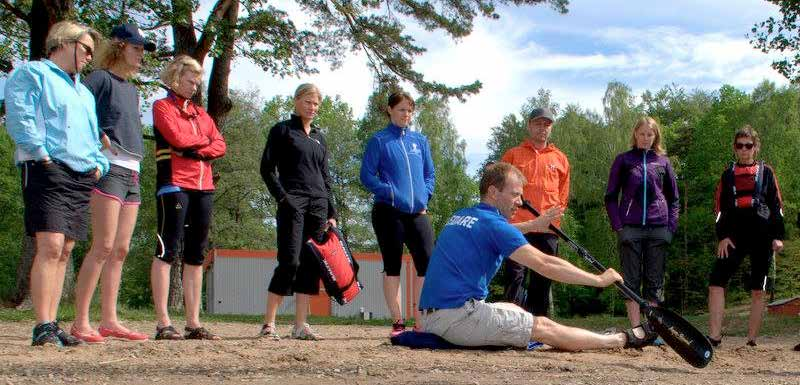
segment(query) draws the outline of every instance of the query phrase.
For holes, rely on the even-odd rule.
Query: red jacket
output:
[[[156,140],[157,188],[172,185],[186,189],[206,191],[214,190],[212,167],[210,160],[222,157],[226,151],[226,145],[215,123],[204,109],[185,99],[171,93],[167,97],[156,101],[153,106],[153,121]]]

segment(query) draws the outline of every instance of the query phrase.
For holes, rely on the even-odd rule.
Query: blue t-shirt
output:
[[[510,224],[494,207],[484,203],[458,211],[450,218],[437,239],[435,248],[430,260],[420,299],[420,309],[435,308],[459,308],[469,299],[485,299],[488,295],[488,286],[504,260],[521,246],[529,244],[522,233]]]

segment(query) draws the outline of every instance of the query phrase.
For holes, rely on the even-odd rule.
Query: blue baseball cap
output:
[[[111,33],[111,37],[133,44],[142,45],[146,51],[155,51],[156,45],[151,41],[145,40],[139,28],[133,24],[127,23],[113,27]]]

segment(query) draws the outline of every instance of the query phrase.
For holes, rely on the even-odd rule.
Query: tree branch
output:
[[[214,27],[222,18],[234,0],[218,0],[203,28],[203,32],[198,42],[193,55],[196,58],[204,58],[209,52],[217,34]]]
[[[24,21],[30,25],[31,23],[30,16],[22,11],[21,9],[17,7],[12,4],[7,0],[0,0],[0,4],[10,12],[20,19]]]

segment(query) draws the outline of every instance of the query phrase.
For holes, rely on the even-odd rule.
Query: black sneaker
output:
[[[54,345],[58,347],[62,347],[64,345],[56,334],[57,327],[54,323],[48,322],[37,325],[33,328],[32,337],[32,346],[42,346],[50,344]]]
[[[55,333],[57,337],[61,342],[63,347],[70,347],[81,346],[86,344],[84,341],[77,338],[68,333],[61,329],[57,322],[54,322],[55,329]]]
[[[627,340],[624,346],[627,349],[631,348],[640,349],[653,343],[658,336],[656,333],[651,330],[647,322],[644,322],[633,328],[624,330]],[[643,337],[638,337],[635,332],[638,328]]]
[[[757,345],[756,341],[754,340],[748,340],[748,342],[746,344],[747,346],[752,347],[756,347]]]

